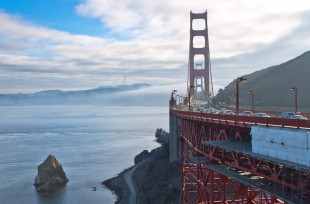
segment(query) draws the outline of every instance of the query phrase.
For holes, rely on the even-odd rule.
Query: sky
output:
[[[302,0],[202,0],[73,0],[0,0],[0,93],[26,93],[50,89],[73,90],[88,89],[108,85],[117,85],[124,84],[124,75],[127,84],[138,83],[148,83],[162,91],[170,91],[170,89],[186,89],[189,46],[190,12],[197,13],[208,12],[208,24],[209,42],[213,82],[215,91],[226,86],[235,78],[265,68],[285,62],[298,56],[310,49],[310,0]]]

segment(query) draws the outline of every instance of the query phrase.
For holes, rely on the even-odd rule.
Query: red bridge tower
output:
[[[209,96],[210,92],[210,86],[209,88],[210,80],[210,60],[209,43],[208,36],[207,15],[207,11],[204,13],[200,13],[198,14],[190,12],[190,36],[189,59],[189,68],[188,72],[189,82],[188,87],[196,87],[194,89],[189,88],[190,96],[196,100],[202,100],[210,102]]]

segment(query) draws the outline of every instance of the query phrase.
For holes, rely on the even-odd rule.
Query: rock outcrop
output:
[[[34,186],[35,186],[37,191],[46,193],[52,190],[54,186],[62,185],[67,184],[68,180],[60,162],[53,155],[49,155],[45,161],[41,164],[38,167],[38,174],[35,179]]]
[[[136,156],[135,155],[134,161],[135,165],[141,162],[150,157],[150,153],[146,150],[142,151],[141,153]]]
[[[158,128],[155,133],[156,140],[158,143],[163,144],[169,142],[169,133],[164,130],[160,128]]]

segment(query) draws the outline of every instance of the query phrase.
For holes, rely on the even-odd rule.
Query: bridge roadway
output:
[[[229,126],[246,128],[250,128],[254,125],[260,125],[278,127],[300,128],[303,129],[310,129],[310,120],[293,119],[266,117],[243,116],[239,115],[231,115],[215,114],[199,112],[194,112],[184,111],[173,109],[169,111],[178,118],[187,119],[194,121],[206,123],[222,125]]]
[[[310,173],[310,169],[308,166],[289,161],[277,158],[267,156],[252,152],[251,147],[250,145],[246,145],[238,141],[226,141],[220,140],[222,141],[206,141],[202,143],[205,145],[209,145],[214,147],[223,148],[230,151],[235,152],[241,153],[248,156],[253,157],[251,158],[263,159],[270,162],[276,163],[280,165],[286,166],[294,169],[303,171],[309,173]]]
[[[309,167],[278,159],[253,153],[250,146],[246,146],[245,143],[229,141],[212,141],[212,139],[207,140],[204,138],[197,139],[195,134],[201,130],[193,130],[194,126],[188,127],[189,131],[182,132],[182,127],[181,134],[184,142],[193,152],[197,152],[206,158],[204,161],[215,161],[219,164],[208,165],[209,169],[224,175],[235,174],[230,170],[235,168],[264,178],[268,183],[278,187],[282,185],[302,193],[298,198],[289,196],[281,191],[277,191],[278,197],[284,199],[289,203],[299,201],[298,203],[305,203],[310,202],[309,197],[304,197],[304,194],[310,195],[309,182],[310,184],[310,171]],[[215,114],[196,112],[183,111],[174,109],[170,109],[170,113],[174,116],[186,122],[180,123],[184,125],[197,124],[201,126],[208,126],[213,127],[217,126],[217,129],[227,129],[238,128],[247,130],[248,133],[253,125],[259,125],[275,127],[284,127],[304,129],[310,129],[310,121],[306,120],[275,118],[252,117],[246,116],[231,115]],[[266,183],[262,186],[252,185],[249,179],[241,178],[241,176],[236,176],[235,179],[242,183],[250,184],[256,188],[259,187],[264,190]],[[230,168],[225,170],[222,165]],[[203,139],[202,143],[196,142]],[[276,191],[272,192],[265,191],[272,194]]]

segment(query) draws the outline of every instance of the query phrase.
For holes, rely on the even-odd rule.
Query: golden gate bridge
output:
[[[211,70],[208,37],[207,12],[196,14],[191,12],[190,17],[191,26],[190,31],[190,40],[187,94],[182,103],[178,104],[174,97],[175,90],[171,93],[170,108],[170,162],[180,160],[182,164],[182,203],[303,203],[310,203],[310,152],[309,147],[310,124],[309,120],[269,117],[246,116],[239,114],[238,93],[238,83],[245,79],[239,77],[236,81],[236,115],[217,114],[202,112],[195,112],[191,109],[193,102],[211,107],[210,80]],[[203,47],[195,47],[195,38],[203,38]],[[204,26],[198,30],[194,28],[195,21],[202,21]]]

